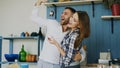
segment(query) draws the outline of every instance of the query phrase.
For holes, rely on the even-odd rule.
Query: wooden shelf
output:
[[[114,19],[120,19],[120,16],[101,16],[101,18],[107,20],[111,20],[111,31],[113,35],[114,32]]]
[[[43,45],[39,42],[41,42],[41,38],[40,40],[39,36],[36,36],[32,37],[34,36],[24,37],[18,37],[20,36],[16,37],[12,36],[14,37],[2,37],[2,39],[9,40],[9,53],[12,54],[13,52],[13,46],[14,40],[24,40],[28,39],[33,40],[37,40],[38,42],[38,57],[40,53],[42,47],[39,45]]]
[[[37,62],[17,62],[18,64],[24,64],[22,63],[31,64],[37,64]],[[2,62],[0,62],[0,64],[7,64],[16,63],[16,62],[12,62],[4,61]]]
[[[98,3],[102,3],[103,0],[81,0],[79,1],[73,1],[61,2],[56,2],[44,3],[44,5],[49,6],[67,6],[74,5],[87,4],[91,4],[91,2]]]
[[[15,39],[38,39],[38,37],[3,37],[3,39],[8,39],[6,40]]]
[[[120,19],[120,16],[101,16],[102,19],[112,19],[110,18],[116,19]]]

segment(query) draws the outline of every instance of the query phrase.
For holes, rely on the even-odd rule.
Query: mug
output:
[[[29,68],[28,64],[20,64],[20,68]]]
[[[23,31],[21,34],[21,37],[25,37],[25,33]]]

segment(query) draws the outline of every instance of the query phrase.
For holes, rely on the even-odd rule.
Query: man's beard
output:
[[[67,25],[69,23],[67,22],[62,22],[61,25]]]
[[[62,21],[61,20],[61,25],[67,25],[69,22],[69,18],[68,20]]]

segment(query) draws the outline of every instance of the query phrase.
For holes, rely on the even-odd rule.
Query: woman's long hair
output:
[[[89,37],[90,33],[90,20],[88,15],[87,12],[83,11],[76,11],[76,12],[78,16],[79,21],[79,25],[80,29],[79,27],[80,31],[78,32],[80,32],[78,37],[76,38],[74,48],[77,48],[79,46],[83,39]]]

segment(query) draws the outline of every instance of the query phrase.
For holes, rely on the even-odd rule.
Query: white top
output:
[[[44,19],[39,16],[38,15],[38,8],[36,7],[35,6],[32,12],[32,21],[33,21],[39,24],[40,27],[44,27],[43,26],[47,27],[47,30],[45,38],[43,45],[42,51],[41,51],[39,59],[41,59],[41,60],[55,64],[59,64],[59,61],[60,53],[56,47],[57,46],[53,46],[55,45],[49,43],[48,38],[50,36],[54,37],[59,44],[63,39],[66,33],[67,32],[62,32],[62,26],[59,24],[61,23],[59,23],[55,20],[48,19]],[[82,60],[84,60],[85,55],[86,57],[84,50],[83,49],[79,50],[82,52],[80,53],[84,53],[82,56]]]

